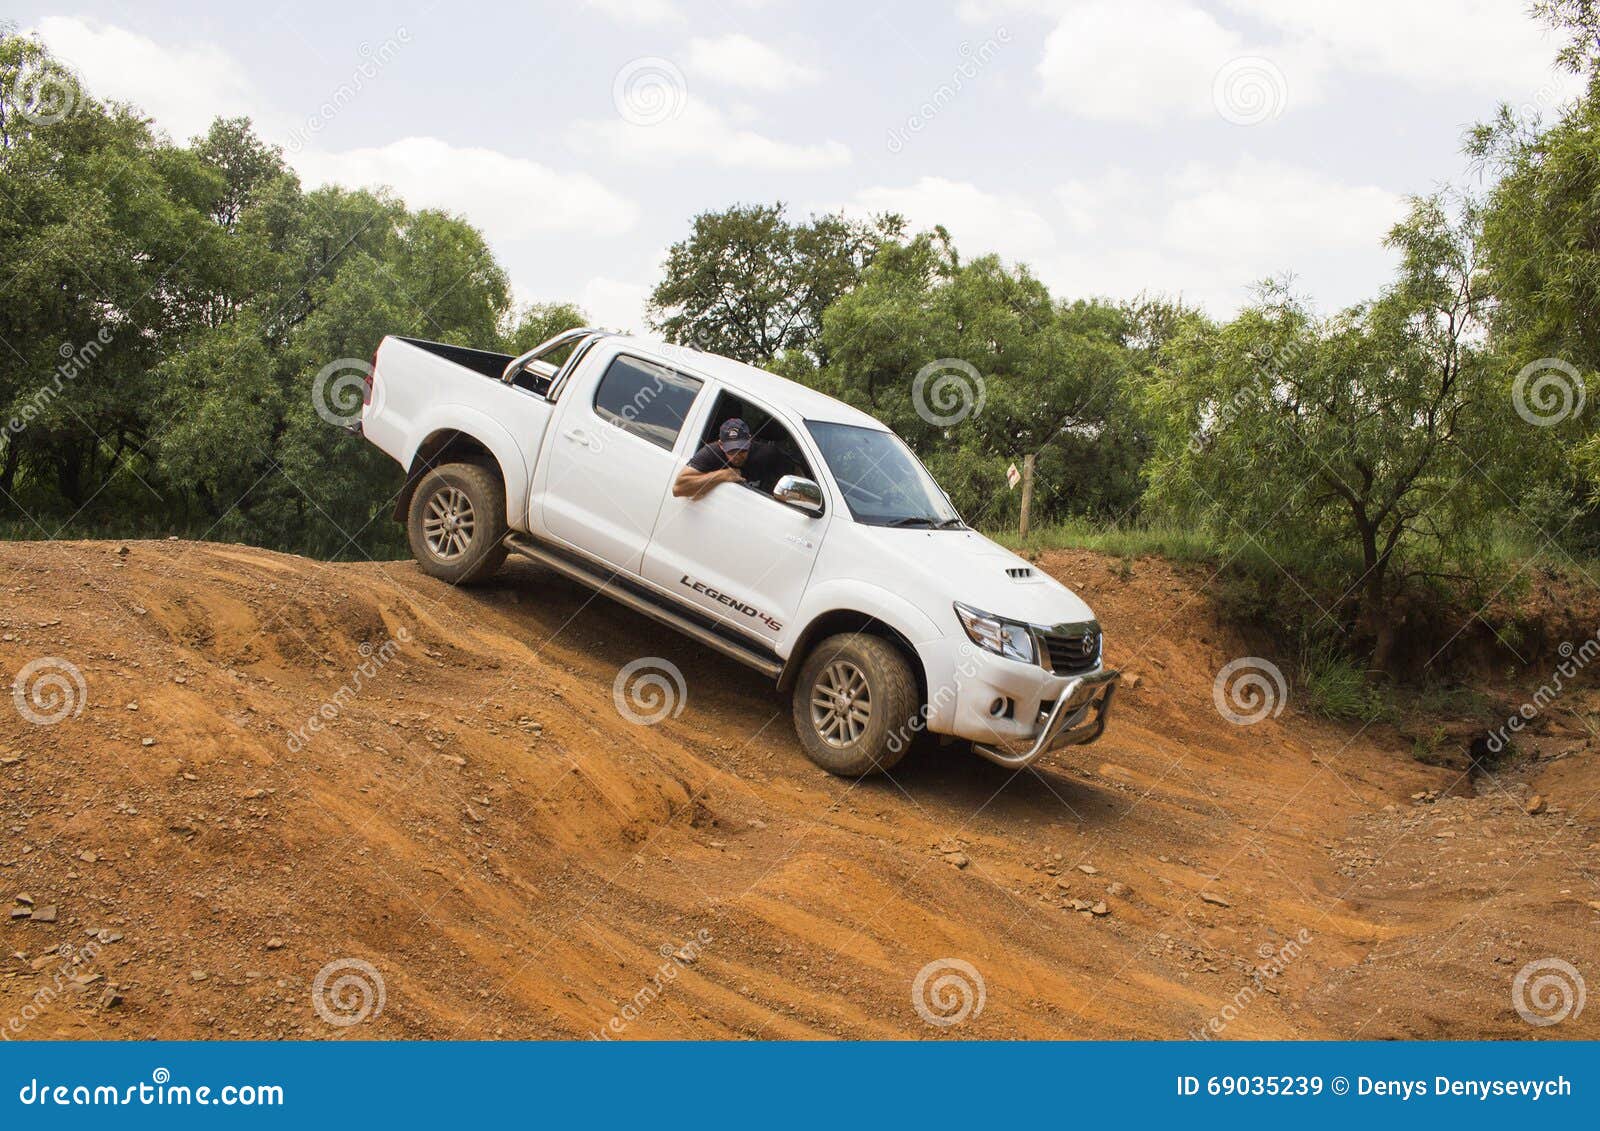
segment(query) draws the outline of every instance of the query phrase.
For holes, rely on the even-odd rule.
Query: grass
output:
[[[1435,727],[1428,736],[1414,739],[1411,754],[1412,758],[1419,763],[1436,766],[1441,764],[1440,750],[1446,740],[1446,733],[1443,727]]]
[[[1179,562],[1205,562],[1219,560],[1225,550],[1209,537],[1189,527],[1162,523],[1133,526],[1099,524],[1086,519],[1073,519],[1032,530],[1026,538],[1020,538],[1014,530],[988,531],[988,536],[1013,550],[1082,549],[1124,558],[1152,555]]]
[[[1490,703],[1487,695],[1477,689],[1459,683],[1431,680],[1422,684],[1416,691],[1411,707],[1419,713],[1430,716],[1487,717],[1490,712]]]
[[[1325,645],[1312,645],[1303,649],[1298,674],[1310,711],[1327,718],[1342,721],[1368,721],[1394,718],[1396,711],[1386,691],[1370,681],[1366,672],[1348,657]]]

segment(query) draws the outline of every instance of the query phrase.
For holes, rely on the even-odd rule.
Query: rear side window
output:
[[[665,449],[671,451],[703,382],[662,366],[636,358],[619,356],[610,365],[597,386],[594,403],[595,414],[603,420]]]

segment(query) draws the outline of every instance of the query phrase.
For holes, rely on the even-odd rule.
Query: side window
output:
[[[602,420],[668,450],[672,449],[702,384],[699,380],[641,359],[619,356],[610,364],[597,386],[594,401],[594,411]]]
[[[725,421],[736,417],[744,420],[751,430],[756,446],[751,458],[744,467],[745,485],[770,494],[783,476],[794,474],[810,479],[816,479],[802,450],[788,429],[760,408],[728,392],[724,392],[718,397],[701,442],[711,442],[716,440]]]

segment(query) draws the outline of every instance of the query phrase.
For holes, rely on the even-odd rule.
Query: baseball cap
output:
[[[722,424],[719,435],[720,442],[725,451],[734,452],[748,450],[752,443],[750,430],[742,419],[732,418]]]

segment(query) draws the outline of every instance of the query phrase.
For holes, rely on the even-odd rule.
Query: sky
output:
[[[667,247],[687,234],[694,214],[739,203],[784,201],[792,213],[900,211],[916,229],[943,223],[966,258],[989,252],[1030,267],[1060,298],[1176,295],[1224,317],[1249,300],[1255,281],[1292,272],[1298,290],[1327,311],[1368,298],[1388,281],[1394,260],[1381,241],[1412,195],[1481,184],[1460,150],[1464,132],[1502,102],[1548,118],[1578,87],[1551,65],[1560,43],[1514,0],[967,0],[957,2],[780,4],[769,0],[594,0],[506,5],[433,2],[247,5],[121,0],[18,11],[11,18],[77,70],[96,97],[132,101],[178,142],[203,132],[213,116],[246,114],[310,185],[389,186],[413,207],[445,207],[482,229],[522,301],[577,301],[597,324],[638,331]]]

